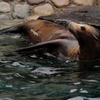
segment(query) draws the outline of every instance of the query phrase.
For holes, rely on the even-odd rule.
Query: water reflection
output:
[[[69,60],[65,62],[66,61],[61,61],[49,56],[43,55],[38,56],[36,55],[23,55],[17,54],[13,52],[14,50],[26,45],[27,43],[22,41],[25,41],[18,35],[10,35],[12,36],[7,35],[3,35],[1,36],[0,37],[0,85],[0,100],[100,100],[100,74],[99,70],[80,70],[78,66],[79,66],[79,63],[77,62],[72,61],[70,62]],[[83,65],[85,64],[80,64],[80,66]]]

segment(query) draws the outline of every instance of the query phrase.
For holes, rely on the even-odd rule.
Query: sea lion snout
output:
[[[74,22],[70,22],[68,25],[69,30],[78,40],[79,38],[79,34],[78,30],[80,30],[80,28],[78,24]]]
[[[98,39],[98,38],[100,35],[99,29],[98,31],[96,28],[95,28],[89,25],[85,24],[79,24],[74,22],[70,22],[68,25],[68,27],[70,31],[77,39],[77,40],[81,39],[85,39],[86,40],[85,38],[89,39],[87,38],[91,39],[90,38]]]
[[[70,22],[68,25],[69,30],[74,32],[71,33],[75,32],[74,33],[82,32],[86,31],[86,25],[84,24],[79,24],[74,22]]]

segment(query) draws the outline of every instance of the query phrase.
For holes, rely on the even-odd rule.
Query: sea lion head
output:
[[[100,31],[95,28],[92,26],[85,24],[79,24],[74,22],[70,22],[68,26],[71,33],[75,36],[79,43],[80,47],[80,55],[79,59],[86,60],[94,59],[99,58],[100,58]]]
[[[100,34],[99,30],[98,30],[95,28],[89,25],[85,24],[79,24],[74,22],[70,22],[68,26],[70,31],[71,31],[71,32],[76,38],[79,42],[83,42],[81,41],[88,42],[86,41],[92,42],[92,39],[94,42],[94,40],[98,41],[96,40],[100,40]],[[88,40],[87,41],[87,39],[88,39]]]

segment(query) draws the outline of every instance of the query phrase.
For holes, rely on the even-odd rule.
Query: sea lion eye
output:
[[[82,31],[85,31],[87,29],[83,26],[80,27]]]

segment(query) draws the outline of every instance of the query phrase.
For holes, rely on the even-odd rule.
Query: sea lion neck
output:
[[[92,37],[86,36],[86,38],[84,33],[83,38],[81,36],[80,40],[78,40],[80,47],[80,52],[79,59],[82,60],[92,60],[100,58],[100,40],[99,36],[97,37]]]
[[[79,44],[80,48],[79,47],[80,52],[79,56],[79,60],[84,60],[84,61],[88,60],[92,60],[100,58],[100,31],[95,28],[95,27],[85,24],[79,24],[74,22],[70,22],[68,26],[70,31],[76,38]]]
[[[92,46],[89,45],[85,46],[87,45],[83,46],[85,45],[80,45],[80,51],[79,56],[79,60],[84,60],[85,61],[99,59],[100,57],[100,47],[98,48],[95,47],[95,45],[90,45]]]

